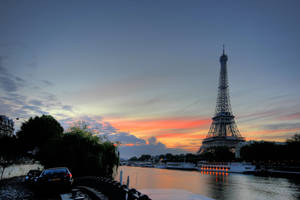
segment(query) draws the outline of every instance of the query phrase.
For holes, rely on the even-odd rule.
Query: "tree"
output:
[[[17,132],[17,136],[26,151],[35,149],[37,147],[39,148],[45,144],[49,139],[60,138],[62,137],[63,133],[63,129],[62,127],[52,116],[48,115],[44,115],[40,117],[37,116],[33,118],[31,118],[27,121],[22,124],[21,129]]]
[[[135,156],[134,156],[130,158],[129,161],[137,161],[139,159]]]
[[[147,161],[151,159],[151,155],[143,154],[143,156],[142,154],[138,160],[141,161]]]
[[[216,147],[212,147],[208,149],[200,154],[200,157],[205,160],[222,162],[227,161],[231,161],[235,159],[235,155],[234,154],[229,147],[223,146],[220,146]]]
[[[300,143],[300,134],[295,134],[292,138],[288,139],[287,138],[287,143]]]
[[[287,139],[286,152],[286,158],[288,158],[289,160],[298,161],[299,163],[300,159],[300,154],[299,156],[300,148],[300,134],[296,134],[292,137],[293,138]]]
[[[243,160],[252,161],[276,161],[280,160],[284,158],[284,151],[285,145],[279,145],[273,142],[269,142],[263,141],[265,142],[255,142],[249,145],[244,146],[240,149],[240,153],[241,157]]]
[[[88,175],[105,176],[112,176],[114,168],[118,166],[119,160],[117,149],[111,142],[107,141],[101,141],[98,137],[93,135],[91,131],[86,127],[79,126],[75,126],[70,128],[67,133],[65,133],[61,139],[53,138],[49,140],[43,147],[42,145],[40,152],[38,156],[42,164],[47,167],[64,166],[68,167],[75,176],[84,176]]]
[[[15,136],[4,136],[0,138],[0,165],[2,169],[1,176],[0,175],[1,179],[0,180],[2,179],[5,169],[9,166],[15,163],[21,155],[19,151],[19,146],[18,144]]]

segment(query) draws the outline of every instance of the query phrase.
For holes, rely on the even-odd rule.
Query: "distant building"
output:
[[[14,132],[14,123],[12,119],[10,119],[7,117],[3,115],[0,115],[0,137],[3,136],[7,135],[11,135],[12,136]]]

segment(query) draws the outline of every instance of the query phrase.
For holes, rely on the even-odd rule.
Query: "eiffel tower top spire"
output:
[[[223,55],[225,55],[225,45],[223,43]]]
[[[222,54],[220,58],[220,62],[223,63],[221,62],[225,62],[225,65],[228,60],[228,58],[226,54],[225,53],[225,46],[223,43],[223,49]]]

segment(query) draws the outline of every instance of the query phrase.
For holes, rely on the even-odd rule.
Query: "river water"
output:
[[[232,200],[293,200],[300,199],[300,180],[298,179],[277,178],[271,177],[263,177],[251,175],[237,174],[217,174],[201,173],[197,171],[187,171],[136,167],[126,166],[122,166],[118,169],[123,171],[123,183],[127,183],[127,178],[129,175],[129,187],[139,189],[137,190],[147,195],[154,200],[194,200],[198,199],[203,200],[209,199]],[[115,177],[118,182],[120,177],[119,174]]]

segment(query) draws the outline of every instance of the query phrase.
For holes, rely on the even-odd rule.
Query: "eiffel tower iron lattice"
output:
[[[218,94],[215,112],[214,117],[211,119],[213,120],[206,138],[203,140],[202,145],[198,152],[200,153],[208,148],[218,146],[226,146],[230,148],[235,148],[240,142],[244,142],[245,140],[241,135],[238,129],[234,119],[235,118],[232,113],[230,101],[228,81],[227,66],[228,57],[225,53],[224,46],[223,47],[223,53],[220,58],[220,62],[221,66],[219,79]]]

